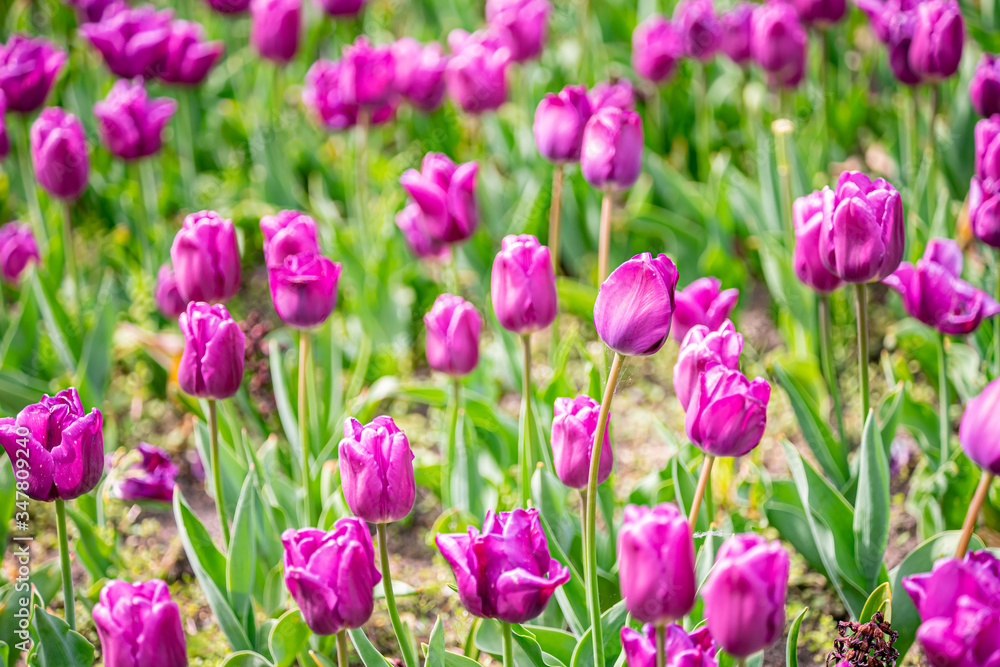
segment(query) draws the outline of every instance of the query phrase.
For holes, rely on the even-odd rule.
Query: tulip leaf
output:
[[[869,590],[875,586],[883,569],[883,558],[888,544],[890,499],[888,462],[874,414],[872,409],[866,418],[859,454],[858,488],[853,522],[855,561],[865,577]]]
[[[445,667],[446,654],[444,632],[440,616],[438,616],[432,629],[427,647],[424,667]]]
[[[294,609],[287,612],[280,617],[272,628],[268,641],[268,645],[275,667],[289,667],[294,664],[297,656],[306,650],[311,632],[302,618],[300,610]]]
[[[798,667],[798,653],[797,655],[799,633],[803,621],[810,608],[806,607],[795,618],[789,630],[786,646],[786,667]]]
[[[253,623],[251,611],[251,595],[254,585],[254,576],[258,564],[257,560],[255,530],[255,516],[260,514],[259,503],[257,499],[253,482],[253,475],[247,475],[237,505],[227,561],[226,578],[227,589],[230,605],[237,616],[244,624],[250,635],[250,627]]]
[[[867,623],[871,621],[876,612],[882,610],[887,614],[886,621],[891,623],[891,610],[887,604],[891,605],[892,593],[889,582],[884,582],[877,587],[868,598],[862,611],[857,620],[861,623]],[[886,608],[890,609],[889,613],[884,611]]]
[[[0,640],[0,665],[6,665],[8,660],[9,654],[9,649],[8,645],[4,642]]]
[[[361,627],[347,631],[355,648],[365,667],[387,667],[388,663],[387,661],[372,644]]]
[[[555,628],[532,625],[523,625],[524,629],[532,634],[544,652],[554,657],[566,665],[570,665],[577,643],[577,638],[571,634]]]
[[[317,651],[310,650],[309,655],[313,662],[318,667],[337,667],[334,661],[321,654],[316,652]]]
[[[110,541],[103,539],[98,533],[97,526],[88,516],[72,507],[66,506],[67,513],[79,532],[79,538],[74,545],[81,562],[95,581],[108,577],[112,566],[116,562],[117,556],[114,539]]]
[[[272,338],[268,347],[272,386],[280,422],[291,451],[297,454],[302,450],[298,445],[298,434],[296,413],[289,394],[282,358],[278,341]]]
[[[265,657],[253,651],[247,650],[231,653],[221,664],[220,667],[275,667]]]
[[[30,631],[33,644],[26,661],[29,667],[92,667],[95,661],[95,648],[84,636],[70,629],[67,623],[63,619],[49,613],[42,607],[37,605],[33,608]]]
[[[605,647],[605,667],[613,667],[617,655],[622,651],[620,636],[621,629],[626,623],[628,615],[623,599],[602,613],[601,622]],[[589,627],[579,641],[573,655],[570,667],[593,667],[594,661],[592,631]]]
[[[76,371],[80,348],[80,341],[65,311],[44,281],[35,273],[33,283],[38,304],[49,335],[50,342],[60,363],[68,374],[72,374]]]

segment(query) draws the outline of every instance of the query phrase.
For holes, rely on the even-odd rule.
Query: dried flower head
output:
[[[892,646],[898,638],[898,632],[892,630],[889,623],[885,621],[882,612],[876,612],[869,623],[844,621],[838,622],[838,632],[839,638],[834,641],[834,650],[827,656],[826,667],[845,665],[851,667],[895,667],[899,652]]]

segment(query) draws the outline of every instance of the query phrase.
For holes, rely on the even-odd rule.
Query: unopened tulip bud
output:
[[[598,423],[600,404],[590,396],[582,395],[574,399],[560,397],[555,400],[551,436],[551,443],[556,474],[562,483],[571,488],[583,489],[588,486],[590,464]],[[603,435],[597,482],[598,486],[608,479],[613,468],[614,458],[609,432],[610,420],[609,415]]]
[[[557,295],[554,274],[549,249],[539,243],[536,237],[529,235],[507,235],[502,242],[502,248],[494,260],[491,278],[491,298],[495,314],[502,327],[516,334],[528,334],[546,328],[554,321],[557,311]]]
[[[426,329],[426,356],[428,363],[433,369],[455,376],[465,375],[476,367],[479,357],[479,339],[483,320],[473,305],[458,296],[443,293],[436,299],[432,308],[423,318]]]
[[[245,350],[245,335],[224,306],[191,301],[178,320],[184,339],[184,348],[177,371],[177,380],[182,390],[191,396],[220,400],[236,395],[243,378]]]
[[[89,175],[89,160],[84,128],[77,117],[58,107],[50,107],[45,109],[33,123],[30,132],[32,161],[37,180],[50,195],[63,200],[76,200],[87,187]]]
[[[684,53],[684,44],[680,34],[670,21],[661,15],[655,13],[637,26],[632,35],[632,65],[640,75],[655,83],[660,83],[671,77]]]
[[[142,664],[164,667],[188,667],[185,636],[178,605],[171,598],[168,586],[164,581],[154,579],[136,584],[114,579],[103,586],[100,595],[100,601],[94,606],[92,615],[101,644],[103,661],[106,667],[131,667]]]
[[[635,183],[641,173],[644,142],[642,122],[638,113],[611,107],[605,107],[595,112],[588,121],[583,134],[581,157],[581,171],[586,180],[596,188],[614,187],[626,190]]]
[[[739,298],[739,290],[734,288],[721,291],[721,283],[716,277],[703,277],[695,280],[685,288],[676,292],[672,332],[675,339],[679,342],[683,341],[689,330],[696,325],[704,325],[711,330],[718,329],[729,317]]]
[[[709,368],[700,375],[686,410],[685,428],[690,441],[707,454],[714,456],[736,457],[746,455],[759,444],[766,426],[767,408],[771,391],[769,383],[761,376],[749,381],[740,371],[717,365]]]
[[[348,506],[356,516],[371,523],[384,523],[401,520],[412,510],[415,498],[414,457],[407,438],[390,417],[381,416],[364,426],[354,418],[348,418],[344,426],[344,437],[339,444],[339,454],[343,492]]]
[[[14,33],[5,44],[0,44],[0,91],[6,96],[6,106],[8,110],[20,113],[31,113],[43,105],[67,58],[66,53],[56,48],[44,39]]]
[[[594,309],[594,323],[599,337],[613,351],[626,356],[653,354],[663,346],[670,331],[675,304],[675,292],[678,275],[676,265],[665,255],[653,256],[649,253],[642,253],[625,262],[612,272],[600,287]]]

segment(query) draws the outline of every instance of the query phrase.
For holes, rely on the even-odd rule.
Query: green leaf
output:
[[[309,651],[309,656],[318,667],[337,667],[336,663],[332,660],[323,655],[312,650]]]
[[[797,654],[799,633],[803,620],[809,610],[807,606],[798,615],[794,620],[789,630],[786,646],[786,667],[798,667],[798,656]]]
[[[282,615],[272,629],[268,641],[268,645],[275,667],[289,667],[294,664],[296,657],[308,647],[308,640],[312,633],[302,618],[300,610],[294,609]]]
[[[43,607],[37,605],[33,608],[30,631],[33,644],[26,663],[31,667],[92,667],[95,661],[95,647],[82,635],[70,629],[67,623],[63,619],[48,613]]]
[[[857,621],[863,623],[868,623],[877,612],[881,610],[886,614],[886,621],[891,623],[891,609],[892,591],[889,582],[884,582],[875,589],[866,602],[864,607]]]
[[[389,664],[385,659],[372,644],[365,634],[362,628],[348,630],[348,634],[355,648],[365,667],[385,667]]]
[[[257,653],[249,650],[236,652],[231,654],[221,663],[220,667],[274,667],[271,662],[264,657]]]
[[[517,624],[512,627],[512,633],[515,646],[520,649],[526,659],[528,664],[532,667],[548,667],[543,655],[542,650],[533,634]]]
[[[258,565],[256,551],[255,528],[255,516],[259,511],[252,475],[247,475],[238,502],[233,525],[226,570],[226,580],[229,603],[237,617],[247,626],[248,616],[252,616],[251,611],[251,594],[254,584],[254,576]],[[253,620],[249,618],[251,625]]]
[[[620,631],[627,621],[628,613],[622,600],[603,613],[601,617],[601,624],[605,647],[605,659],[606,667],[613,667],[616,658],[621,651]],[[592,631],[589,627],[578,643],[571,661],[571,667],[593,667],[594,661]]]
[[[275,399],[280,421],[291,451],[297,452],[301,450],[298,445],[298,432],[296,411],[293,406],[288,390],[282,358],[278,341],[272,338],[268,347],[271,378]]]
[[[440,616],[438,616],[430,634],[426,657],[424,664],[425,667],[445,667],[445,663],[446,657],[444,632]]]
[[[877,424],[874,411],[870,410],[866,420],[858,457],[860,461],[858,486],[853,524],[855,561],[865,576],[868,590],[874,587],[883,569],[883,557],[888,544],[890,499],[888,462]]]
[[[905,387],[901,381],[894,390],[885,395],[880,404],[878,412],[879,420],[882,424],[880,431],[882,442],[888,456],[889,451],[902,418],[905,401]]]
[[[9,649],[8,645],[4,642],[0,640],[0,665],[6,665],[8,660],[9,653]]]
[[[107,541],[100,536],[96,525],[88,516],[72,507],[66,506],[67,513],[79,532],[79,538],[74,544],[76,552],[88,572],[95,581],[110,576],[110,568],[115,562],[117,556],[115,540]]]
[[[523,625],[524,629],[532,634],[543,652],[553,656],[565,665],[570,665],[577,643],[577,638],[571,634],[555,628],[531,625]]]

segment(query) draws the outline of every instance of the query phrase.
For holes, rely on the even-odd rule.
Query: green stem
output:
[[[702,466],[702,470],[696,488],[695,494],[689,514],[689,525],[693,533],[695,528],[703,499],[706,495],[706,491],[709,487],[711,478],[711,473],[715,460],[714,456],[706,454]],[[712,513],[710,509],[708,516],[710,526],[712,522]],[[710,500],[710,492],[708,495]]]
[[[376,524],[377,537],[379,545],[381,572],[385,599],[394,631],[401,650],[406,667],[419,667],[414,655],[412,647],[407,637],[399,616],[393,592],[385,523]]]
[[[503,667],[515,667],[513,649],[513,640],[511,623],[506,622],[501,622],[502,630],[503,660]]]
[[[191,87],[184,90],[180,102],[178,130],[177,134],[178,142],[178,153],[182,184],[189,198],[195,196],[195,183],[197,171],[193,140],[194,134],[194,115],[197,104],[197,94],[195,88]]]
[[[367,187],[368,165],[367,159],[369,136],[369,111],[362,107],[358,112],[355,140],[356,192],[358,203],[358,223],[361,228],[362,239],[367,233],[365,223],[367,216],[368,196]],[[366,242],[365,249],[368,247]]]
[[[658,623],[655,627],[656,667],[665,667],[666,663],[665,640],[666,623]]]
[[[56,499],[55,504],[57,520],[57,530],[62,577],[65,609],[65,619],[71,630],[76,630],[75,603],[69,549],[66,518],[65,501],[61,499]]]
[[[79,285],[78,280],[72,222],[72,210],[73,202],[70,200],[62,200],[63,210],[62,222],[63,226],[62,239],[65,267],[65,274],[68,279],[68,284],[70,287],[70,294],[75,294]]]
[[[947,367],[947,355],[945,347],[945,335],[940,333],[937,337],[937,346],[939,366],[939,413],[941,465],[945,464],[950,459],[950,435],[949,402]]]
[[[143,264],[148,272],[153,272],[154,260],[150,251],[150,234],[157,226],[159,218],[157,195],[158,190],[156,182],[153,159],[147,158],[139,161],[138,167],[145,211],[146,226],[143,232],[143,237],[140,241],[143,252]]]
[[[38,196],[33,167],[30,158],[30,127],[28,115],[21,115],[21,124],[20,145],[18,149],[18,165],[25,197],[31,216],[31,222],[34,227],[42,256],[45,256],[48,243],[48,235]]]
[[[587,551],[587,538],[586,523],[587,501],[587,489],[580,489],[581,515],[581,529],[582,547],[585,554]],[[586,559],[584,559],[585,570],[586,568]]]
[[[298,371],[298,407],[299,435],[301,454],[301,461],[302,485],[304,492],[304,517],[308,526],[312,526],[314,521],[314,508],[313,485],[310,473],[310,449],[308,437],[306,378],[311,348],[311,337],[308,331],[302,330],[300,334],[299,366]]]
[[[460,378],[452,378],[453,391],[451,403],[449,407],[449,427],[447,435],[447,443],[441,466],[441,494],[443,507],[452,507],[451,480],[453,472],[452,465],[456,454],[457,434],[459,419],[460,390],[461,386]]]
[[[823,372],[831,397],[839,435],[842,440],[846,437],[843,420],[839,381],[834,361],[834,354],[832,336],[832,320],[829,295],[822,293],[819,297],[819,312],[820,358]]]
[[[825,126],[827,158],[824,163],[825,171],[833,157],[832,148],[835,144],[832,117],[832,108],[835,95],[832,84],[836,82],[835,76],[831,76],[831,53],[833,46],[831,31],[825,28],[819,31],[820,42],[822,87],[824,94],[824,122]]]
[[[707,101],[709,84],[706,64],[699,64],[700,74],[700,86],[697,93],[697,113],[696,120],[698,127],[696,154],[698,180],[707,183],[710,173],[710,138],[711,110]]]
[[[533,468],[533,428],[534,430],[531,397],[531,355],[530,334],[521,335],[523,354],[522,385],[521,425],[520,443],[521,447],[519,467],[520,477],[521,505],[527,507],[531,497],[530,485]]]
[[[610,188],[603,193],[600,219],[598,249],[598,288],[602,284],[608,275],[609,271],[610,233],[613,208],[613,194]]]
[[[210,455],[210,464],[212,469],[214,496],[225,549],[228,553],[230,539],[230,531],[225,510],[221,468],[219,457],[219,442],[217,408],[216,399],[208,399],[209,411]]]
[[[775,153],[780,190],[782,211],[781,216],[781,224],[785,239],[786,248],[790,250],[794,247],[794,228],[792,218],[792,194],[788,144],[788,140],[794,128],[793,123],[786,118],[780,118],[772,123],[772,130],[775,136]]]
[[[348,652],[346,629],[336,633],[337,654],[338,660],[338,667],[349,667]]]
[[[867,287],[865,283],[855,284],[856,292],[859,362],[859,372],[862,413],[862,422],[867,418],[870,404],[868,359],[869,351],[868,347],[867,304]]]
[[[959,559],[963,558],[966,552],[976,525],[979,514],[988,494],[990,486],[994,478],[994,474],[987,470],[983,470],[979,484],[968,509],[957,548],[955,557]]]
[[[930,89],[930,108],[927,132],[927,149],[929,157],[929,165],[927,195],[928,203],[928,222],[933,234],[933,227],[936,215],[937,195],[937,183],[936,174],[938,166],[937,162],[935,128],[936,120],[939,110],[939,89],[937,84],[932,83]],[[946,234],[949,239],[953,233],[950,229]]]

